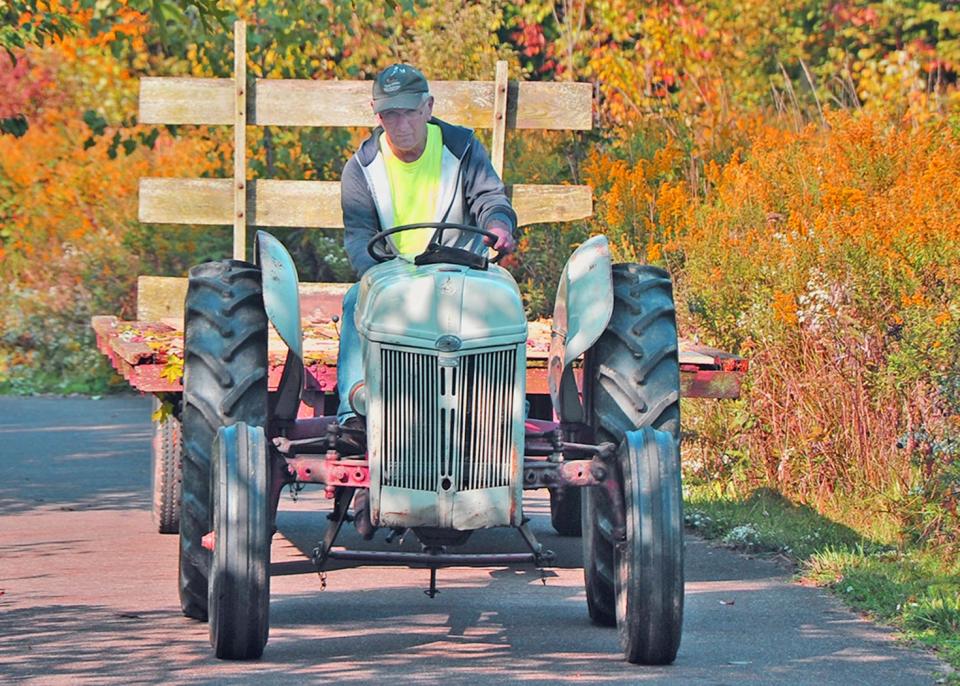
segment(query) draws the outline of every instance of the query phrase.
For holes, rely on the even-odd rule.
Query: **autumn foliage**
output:
[[[854,495],[877,511],[889,511],[892,502],[914,504],[901,512],[914,534],[946,536],[957,527],[958,431],[960,427],[960,356],[960,224],[960,134],[942,120],[915,127],[893,126],[879,115],[830,115],[827,129],[812,124],[798,134],[765,130],[744,159],[735,158],[709,175],[706,198],[687,200],[690,211],[665,233],[664,261],[675,265],[689,329],[751,357],[754,371],[733,432],[702,438],[704,477],[716,468],[737,480],[772,485],[788,495],[822,505]],[[721,469],[725,453],[743,456]],[[928,509],[931,495],[943,509]]]
[[[169,174],[204,175],[214,168],[209,152],[215,145],[202,137],[174,138],[166,131],[148,135],[142,127],[123,126],[123,117],[134,110],[137,87],[128,64],[112,55],[106,47],[124,30],[137,47],[146,22],[126,21],[127,14],[121,10],[117,27],[99,36],[67,36],[46,50],[31,50],[18,54],[16,64],[0,52],[0,81],[15,97],[6,101],[4,114],[25,113],[30,125],[21,137],[0,136],[0,263],[5,277],[0,292],[0,312],[5,323],[0,346],[0,385],[10,389],[91,390],[113,383],[95,350],[89,327],[89,316],[106,311],[133,316],[135,280],[143,262],[156,261],[159,242],[139,229],[136,219],[137,186],[140,176]],[[80,22],[89,20],[89,11],[74,16]],[[134,234],[142,239],[137,245],[129,242]]]
[[[572,246],[594,232],[608,235],[618,259],[661,264],[674,276],[682,335],[750,357],[752,369],[739,401],[688,403],[685,409],[687,479],[741,492],[762,485],[841,517],[888,517],[903,535],[947,544],[960,534],[960,146],[960,28],[954,11],[941,3],[789,0],[542,2],[295,3],[250,0],[224,4],[225,19],[240,15],[252,24],[249,72],[271,78],[368,78],[391,60],[414,60],[433,78],[489,78],[496,59],[508,59],[512,78],[589,80],[597,86],[597,129],[591,133],[509,137],[507,181],[589,183],[594,187],[595,215],[588,223],[527,230],[515,269],[532,316],[550,312],[557,275]],[[135,122],[137,78],[143,75],[227,76],[232,66],[230,35],[215,23],[207,31],[194,13],[157,20],[143,3],[36,3],[76,24],[78,31],[0,57],[0,121],[22,115],[30,125],[22,136],[0,135],[0,315],[6,323],[0,345],[0,388],[23,391],[102,388],[107,377],[86,325],[92,313],[133,314],[132,288],[138,272],[183,274],[189,263],[227,251],[226,234],[206,229],[141,226],[136,220],[136,180],[143,176],[218,176],[230,173],[229,135],[219,129],[152,128]],[[259,128],[249,134],[254,175],[278,178],[335,178],[358,133]],[[285,237],[309,278],[350,278],[336,234],[292,230]],[[22,26],[57,26],[31,15]]]

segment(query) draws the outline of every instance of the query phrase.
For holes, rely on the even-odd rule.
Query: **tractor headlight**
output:
[[[365,386],[363,382],[359,382],[352,387],[349,393],[348,401],[352,409],[360,416],[366,416],[367,412],[367,394]]]

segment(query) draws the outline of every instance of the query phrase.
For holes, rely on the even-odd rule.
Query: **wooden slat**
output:
[[[233,123],[233,102],[234,94],[233,79],[208,78],[152,77],[142,77],[140,81],[139,109],[138,120],[144,124],[192,124],[229,125]]]
[[[368,127],[375,125],[370,107],[371,81],[329,81],[258,79],[249,123],[258,125],[303,126]],[[139,122],[150,124],[214,124],[229,125],[233,123],[233,79],[169,77],[142,77],[140,81]],[[548,129],[589,130],[592,125],[592,87],[589,83],[511,82],[508,94],[507,124],[509,129]],[[490,128],[495,86],[493,81],[461,82],[435,81],[430,84],[436,100],[434,112],[436,116],[452,123],[479,129]]]
[[[247,104],[246,81],[246,26],[244,21],[238,19],[234,24],[234,93],[233,126],[234,130],[233,173],[233,259],[244,260],[246,256],[246,228],[247,222],[246,181],[246,118]]]
[[[492,125],[491,113],[494,104],[495,86],[493,81],[464,82],[434,81],[428,85],[435,100],[433,113],[435,117],[451,123],[476,129],[489,129]]]
[[[176,328],[182,328],[184,305],[189,279],[182,277],[139,276],[138,280],[137,303],[137,320],[143,322],[160,322]],[[305,322],[328,320],[333,314],[340,315],[342,298],[352,283],[299,283],[301,314]]]
[[[573,82],[544,82],[523,81],[512,83],[508,94],[508,129],[591,130],[593,123],[593,87],[591,83]]]
[[[502,179],[503,175],[504,154],[506,135],[506,116],[508,81],[507,61],[497,61],[496,65],[495,94],[492,121],[492,132],[490,156],[491,163],[498,176]]]
[[[375,125],[370,106],[372,81],[324,81],[260,79],[257,83],[251,123],[259,125],[368,127]],[[507,127],[513,129],[589,130],[592,125],[592,87],[589,83],[512,82],[508,88]],[[434,116],[449,122],[477,129],[489,129],[492,125],[491,113],[494,107],[495,81],[456,82],[452,81],[432,81],[429,86],[435,98]]]
[[[292,180],[276,180],[260,179],[252,183],[255,202],[251,202],[250,221],[251,225],[267,227],[304,227],[343,228],[340,198],[340,182],[332,182]]]
[[[247,183],[248,224],[252,226],[271,227],[342,228],[339,182],[280,180],[260,180]],[[143,178],[140,182],[140,221],[150,223],[217,225],[233,225],[232,181],[228,179]],[[541,223],[570,221],[589,217],[592,213],[592,192],[590,186],[518,184],[508,189],[521,226]]]
[[[138,220],[147,223],[192,224],[203,225],[232,225],[233,200],[232,179],[194,178],[140,178]]]
[[[587,218],[592,215],[592,188],[584,185],[538,185],[518,184],[508,188],[512,204],[517,214],[519,226],[553,222],[564,222]]]
[[[261,179],[247,184],[247,219],[250,226],[274,227],[342,228],[342,215],[340,205],[340,183],[336,182]],[[148,223],[174,224],[231,225],[233,212],[232,191],[232,179],[219,179],[142,178],[139,185],[140,193],[139,221]]]
[[[372,97],[370,81],[316,81],[297,79],[256,79],[251,123],[259,125],[298,126],[372,127],[375,123],[370,104]]]
[[[180,322],[181,328],[188,281],[186,278],[151,276],[138,276],[137,293],[137,320],[142,321],[162,322],[166,321],[170,323]]]

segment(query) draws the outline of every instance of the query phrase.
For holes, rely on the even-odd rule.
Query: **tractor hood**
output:
[[[362,277],[356,315],[357,329],[364,338],[382,343],[423,347],[450,352],[455,350],[515,344],[527,340],[527,324],[519,289],[509,272],[492,263],[487,270],[471,269],[463,266],[443,264],[416,266],[399,258],[370,268]]]

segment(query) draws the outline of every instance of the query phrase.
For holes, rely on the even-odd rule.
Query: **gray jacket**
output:
[[[484,228],[494,219],[501,221],[515,231],[517,221],[502,182],[491,165],[486,151],[470,129],[452,125],[434,118],[429,122],[439,126],[442,134],[441,181],[440,199],[434,220],[466,224]],[[341,201],[344,227],[344,244],[352,266],[360,276],[375,262],[367,252],[367,244],[376,232],[394,226],[392,201],[386,169],[379,145],[383,129],[378,126],[346,164],[341,175]],[[444,244],[484,253],[483,237],[472,233],[449,230],[444,232]]]

